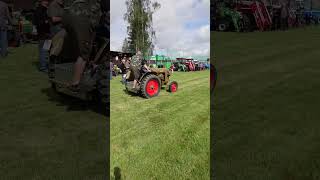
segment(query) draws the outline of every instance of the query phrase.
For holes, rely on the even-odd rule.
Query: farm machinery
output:
[[[215,21],[215,25],[216,30],[221,31],[234,31],[238,32],[245,31],[252,31],[257,29],[263,31],[270,29],[272,25],[272,20],[266,6],[263,2],[255,0],[232,0],[234,1],[227,2],[223,1],[219,1],[214,5],[217,9],[215,13],[213,13]]]
[[[243,26],[241,13],[239,12],[227,5],[227,3],[222,3],[217,4],[217,9],[215,21],[217,31],[235,31],[239,32],[243,29],[242,25]]]
[[[133,93],[138,94],[148,99],[154,97],[158,96],[163,86],[166,86],[166,90],[169,92],[174,93],[178,90],[178,83],[175,81],[170,81],[171,72],[168,69],[164,68],[151,68],[151,72],[149,72],[141,74],[137,83],[137,87],[133,88],[134,81],[135,77],[134,78],[134,73],[131,71],[128,72],[127,81],[125,84],[126,90]]]
[[[69,85],[72,80],[74,68],[74,62],[77,57],[75,47],[73,41],[68,34],[64,30],[60,31],[57,35],[53,37],[50,51],[49,64],[49,73],[48,71],[49,80],[53,89],[57,92],[78,98],[87,101],[92,101],[106,103],[109,101],[108,94],[110,70],[109,55],[109,38],[105,36],[107,31],[108,33],[108,28],[101,21],[101,25],[97,29],[96,33],[96,37],[93,44],[92,51],[90,59],[91,61],[87,63],[84,71],[81,78],[78,91],[74,91],[68,87],[71,85]]]
[[[252,31],[256,29],[260,30],[261,31],[269,30],[271,28],[272,24],[272,20],[270,16],[269,12],[266,6],[263,2],[255,0],[251,1],[248,0],[246,1],[239,0],[235,2],[235,9],[242,14],[244,31]]]

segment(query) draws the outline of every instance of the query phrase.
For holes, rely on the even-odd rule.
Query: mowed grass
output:
[[[124,87],[120,82],[121,76],[111,80],[111,142],[111,175],[113,179],[120,174],[123,179],[137,180],[148,179],[209,179],[210,125],[210,113],[209,71],[204,71],[200,72],[175,72],[170,79],[177,81],[179,85],[178,92],[171,94],[162,89],[159,96],[151,99],[145,99],[141,97],[128,95],[124,91]]]
[[[106,136],[107,132],[106,121],[106,117],[97,111],[84,107],[82,102],[72,98],[58,95],[51,90],[47,77],[45,73],[38,72],[37,68],[38,56],[36,45],[28,45],[11,50],[9,56],[5,59],[0,59],[0,82],[1,86],[0,101],[0,171],[1,179],[60,180],[64,179],[69,180],[105,180],[107,175],[107,151]]]
[[[218,82],[213,96],[214,104],[212,111],[214,111],[213,124],[213,168],[216,179],[232,180],[265,179],[275,180],[320,179],[320,108],[320,52],[319,48],[320,36],[320,27],[311,27],[313,28],[291,30],[287,32],[225,33],[211,32],[212,41],[213,61],[218,70]]]

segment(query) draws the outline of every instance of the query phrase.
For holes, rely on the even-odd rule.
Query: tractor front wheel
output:
[[[175,81],[173,81],[169,83],[168,87],[168,91],[172,93],[175,93],[178,89],[178,83]]]
[[[161,84],[160,80],[156,75],[150,74],[143,78],[142,82],[141,83],[141,93],[143,97],[147,98],[151,98],[157,96],[158,96],[159,93],[161,88]]]

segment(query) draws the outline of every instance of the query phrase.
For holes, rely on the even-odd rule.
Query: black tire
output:
[[[109,101],[109,93],[108,95],[109,89],[109,82],[107,78],[104,78],[98,81],[98,89],[99,97],[99,101],[106,103],[110,102]]]
[[[225,23],[219,23],[218,26],[218,30],[223,32],[227,30],[227,24]]]
[[[141,84],[141,94],[143,97],[148,99],[153,97],[158,96],[158,95],[160,92],[161,86],[161,82],[159,78],[155,75],[154,74],[151,74],[147,75],[142,79]],[[148,83],[152,80],[153,80],[158,84],[158,88],[156,90],[154,94],[151,94],[147,91],[148,85],[149,87]]]
[[[178,89],[178,83],[175,81],[173,81],[169,83],[168,88],[168,92],[175,93]]]

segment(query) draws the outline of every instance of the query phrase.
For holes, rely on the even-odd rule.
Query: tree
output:
[[[122,46],[122,52],[130,52],[129,45],[127,38],[125,38]]]
[[[152,19],[153,14],[156,10],[160,8],[160,4],[157,2],[151,2],[151,0],[126,0],[127,11],[124,16],[124,20],[128,22],[127,32],[129,36],[126,38],[127,44],[127,50],[132,53],[139,50],[145,55],[151,55],[154,47],[153,40],[155,37],[155,32],[153,28],[152,23],[153,17]]]

